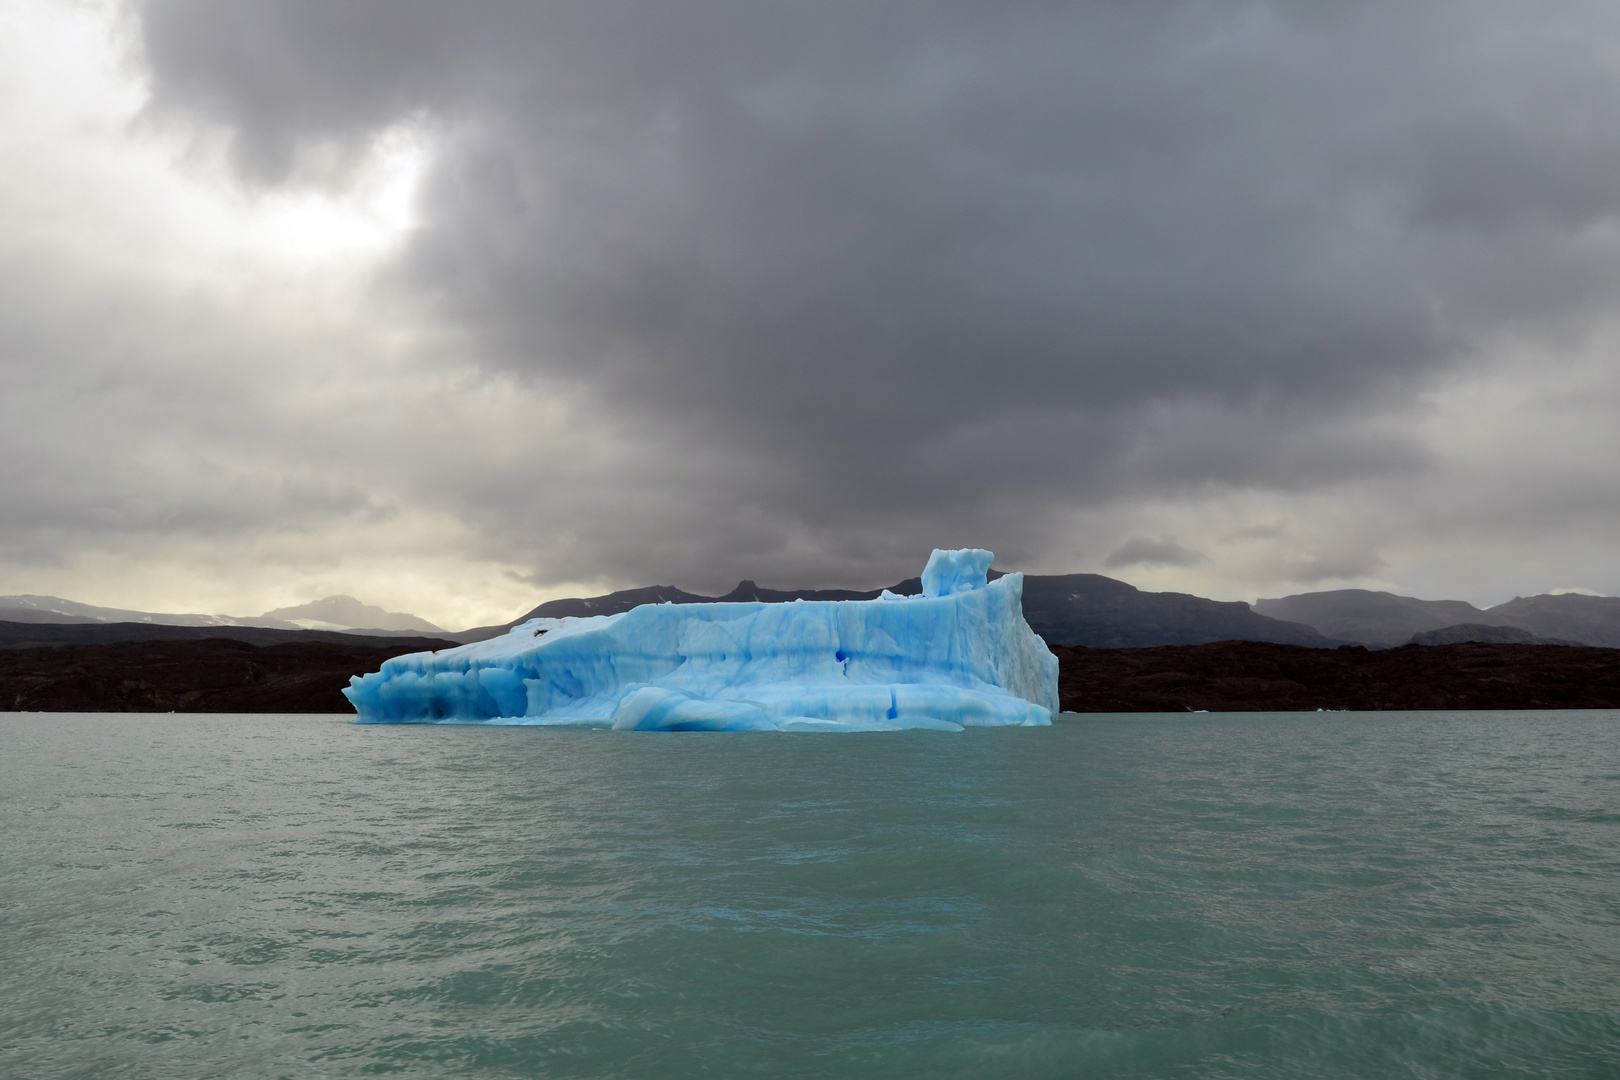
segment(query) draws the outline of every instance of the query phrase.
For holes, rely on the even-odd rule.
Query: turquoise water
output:
[[[525,729],[358,727],[330,717],[0,715],[0,1076],[8,1078],[429,1076],[1246,1077],[1614,1077],[1620,1074],[1620,712],[1062,717],[1054,728],[871,735],[647,735]]]

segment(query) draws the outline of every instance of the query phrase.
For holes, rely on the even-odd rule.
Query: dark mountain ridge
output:
[[[1221,602],[1185,594],[1144,592],[1124,582],[1094,574],[1025,575],[1023,612],[1032,629],[1050,644],[1112,648],[1197,644],[1234,638],[1321,647],[1340,644],[1309,627],[1256,614],[1243,602]],[[545,602],[506,625],[478,628],[449,636],[461,641],[474,641],[496,636],[523,622],[538,617],[555,618],[615,614],[646,603],[789,602],[796,600],[871,600],[885,590],[768,590],[747,579],[722,597],[707,597],[666,586],[632,589],[589,598],[565,598]],[[921,578],[909,578],[886,590],[903,596],[921,593]],[[1003,573],[991,570],[992,581]]]
[[[1391,647],[1411,642],[1426,644],[1467,640],[1504,642],[1523,639],[1501,631],[1518,630],[1546,642],[1620,648],[1620,598],[1573,594],[1546,594],[1514,600],[1483,610],[1463,601],[1445,600],[1430,601],[1379,591],[1351,589],[1326,591],[1256,601],[1253,607],[1260,614],[1304,624],[1327,636],[1373,647]]]
[[[1520,627],[1479,624],[1460,624],[1414,634],[1407,644],[1431,646],[1471,643],[1580,646],[1581,642],[1552,638],[1544,638]]]
[[[1134,648],[1167,645],[1193,645],[1225,640],[1249,640],[1323,648],[1341,644],[1310,626],[1258,614],[1241,601],[1223,602],[1181,593],[1144,592],[1126,583],[1097,574],[1025,576],[1024,607],[1026,622],[1051,645],[1077,645],[1098,648]]]
[[[1473,605],[1463,601],[1428,601],[1372,590],[1348,589],[1294,595],[1282,598],[1257,600],[1252,606],[1257,613],[1310,626],[1322,634],[1358,644],[1389,647],[1406,643],[1416,634],[1464,624],[1493,625],[1496,621]]]
[[[1620,648],[1620,598],[1567,593],[1520,597],[1488,609],[1494,621],[1521,627],[1543,637],[1579,641],[1587,645]]]

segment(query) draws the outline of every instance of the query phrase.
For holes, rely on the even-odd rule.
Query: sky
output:
[[[245,615],[341,592],[453,628],[507,620],[547,598],[657,583],[716,594],[746,577],[777,587],[877,587],[917,573],[932,547],[985,546],[1007,570],[1104,573],[1138,585],[1234,600],[1355,586],[1481,603],[1559,590],[1620,591],[1620,5],[1594,2],[918,2],[623,0],[535,4],[518,0],[0,0],[0,594],[40,593],[122,608]]]

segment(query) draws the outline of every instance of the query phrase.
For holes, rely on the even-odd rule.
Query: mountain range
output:
[[[1501,643],[1587,645],[1620,648],[1620,598],[1565,593],[1519,598],[1485,610],[1459,600],[1427,600],[1368,590],[1336,590],[1260,600],[1253,604],[1217,601],[1183,593],[1142,591],[1127,583],[1096,574],[1026,575],[1024,590],[1025,619],[1050,645],[1121,648],[1203,644],[1230,639],[1319,647],[1351,645],[1385,648],[1411,643],[1429,645],[1477,641]],[[493,637],[530,618],[613,614],[647,603],[873,599],[883,590],[768,590],[747,579],[724,596],[710,597],[663,585],[627,590],[594,597],[551,600],[508,623],[446,635],[462,642]],[[910,578],[888,589],[903,596],[920,592],[920,578]]]
[[[1142,591],[1129,584],[1097,574],[1026,575],[1024,613],[1032,628],[1054,647],[1133,648],[1243,640],[1326,648],[1353,643],[1381,649],[1405,644],[1439,645],[1473,641],[1504,643],[1586,645],[1620,648],[1620,598],[1562,594],[1521,597],[1485,610],[1456,600],[1429,600],[1358,589],[1299,594],[1249,603],[1217,601],[1184,593]],[[302,605],[275,609],[257,617],[162,614],[92,606],[48,596],[0,596],[0,646],[221,636],[246,638],[277,632],[380,636],[411,634],[464,643],[492,638],[531,618],[615,614],[646,603],[767,602],[875,599],[883,590],[778,590],[745,579],[726,595],[710,597],[663,585],[632,589],[591,597],[550,600],[505,624],[448,633],[416,616],[366,605],[349,596],[334,596]],[[920,578],[909,578],[889,587],[897,595],[920,593]]]
[[[1024,589],[1024,613],[1032,628],[1051,644],[1118,648],[1195,644],[1235,639],[1324,647],[1340,645],[1309,626],[1256,614],[1243,602],[1220,602],[1187,594],[1143,592],[1128,584],[1097,574],[1026,575]],[[509,623],[450,634],[455,640],[474,641],[494,637],[531,618],[615,614],[646,603],[785,602],[796,600],[870,600],[885,590],[773,590],[746,579],[724,596],[708,597],[665,586],[626,590],[596,597],[557,599],[542,604]],[[921,593],[921,578],[909,578],[887,589],[901,596]],[[991,571],[992,580],[1002,574]]]
[[[388,611],[340,594],[302,605],[275,609],[255,618],[218,615],[157,613],[93,606],[52,596],[18,595],[0,597],[0,621],[18,623],[81,624],[140,624],[179,627],[253,627],[295,631],[300,630],[340,631],[352,634],[393,635],[404,633],[443,634],[441,628],[413,615]]]
[[[1459,640],[1528,642],[1523,637],[1503,636],[1504,629],[1525,632],[1542,642],[1620,647],[1620,598],[1567,593],[1520,597],[1484,610],[1461,600],[1428,601],[1386,592],[1352,589],[1309,593],[1255,601],[1254,611],[1269,617],[1303,623],[1332,638],[1373,647],[1389,647],[1412,642],[1423,644],[1454,643]],[[1457,637],[1466,627],[1474,636]]]

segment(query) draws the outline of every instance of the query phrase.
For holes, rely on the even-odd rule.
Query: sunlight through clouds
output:
[[[401,122],[378,134],[336,186],[255,187],[232,176],[214,135],[155,120],[147,114],[148,90],[130,46],[127,14],[112,4],[8,0],[0,17],[0,146],[8,163],[0,188],[7,245],[34,242],[145,275],[157,271],[183,281],[225,273],[294,273],[327,268],[344,275],[396,253],[414,224],[418,187],[432,153],[425,124]]]
[[[416,222],[415,198],[430,156],[430,144],[419,128],[407,124],[394,127],[377,136],[342,190],[265,191],[241,195],[240,221],[255,247],[292,265],[347,259],[374,259],[394,253]]]

